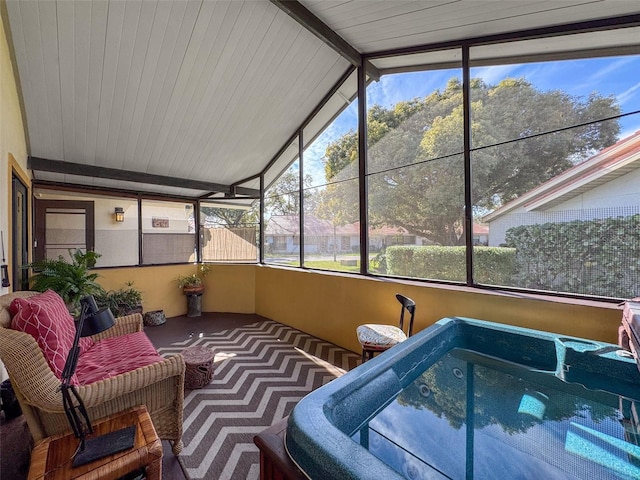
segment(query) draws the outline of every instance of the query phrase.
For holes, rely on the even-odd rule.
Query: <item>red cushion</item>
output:
[[[131,371],[137,368],[152,364],[163,360],[144,332],[138,332],[130,334],[107,338],[96,342],[92,348],[80,355],[76,372],[79,385],[85,385],[117,375]]]
[[[53,372],[60,379],[67,356],[72,346],[75,333],[75,323],[62,299],[56,292],[49,290],[44,293],[27,298],[15,298],[11,305],[11,310],[16,312],[12,319],[12,328],[29,334],[36,340]]]

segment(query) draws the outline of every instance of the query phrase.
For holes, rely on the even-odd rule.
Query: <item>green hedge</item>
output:
[[[640,215],[633,216],[514,227],[506,231],[506,247],[474,247],[474,279],[477,283],[617,298],[630,298],[640,295]],[[417,246],[393,246],[386,249],[383,262],[389,275],[414,278],[457,281],[464,282],[466,277],[465,247]]]
[[[387,271],[388,275],[438,280],[466,281],[466,259],[464,246],[393,246],[387,248],[385,253]],[[515,269],[515,249],[500,247],[485,247],[475,246],[474,251],[474,276],[476,282],[497,285],[507,285]]]
[[[509,247],[516,248],[517,271],[513,278],[514,284],[520,287],[619,298],[627,298],[640,295],[640,214],[627,217],[622,217],[514,227],[506,231],[506,242]]]

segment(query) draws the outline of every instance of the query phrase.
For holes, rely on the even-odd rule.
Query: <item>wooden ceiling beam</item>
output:
[[[217,193],[234,194],[253,197],[259,196],[259,190],[250,188],[220,184],[197,180],[178,178],[160,175],[122,170],[118,169],[53,160],[29,156],[27,167],[35,171],[52,172],[72,175],[92,177],[149,184],[208,191]]]
[[[305,7],[298,0],[269,0],[275,5],[341,55],[353,65],[357,67],[364,65],[368,75],[374,80],[378,81],[380,78],[380,72],[371,62],[363,58],[362,54],[326,24]]]

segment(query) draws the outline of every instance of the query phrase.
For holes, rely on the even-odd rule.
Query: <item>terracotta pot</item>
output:
[[[183,287],[183,292],[185,295],[196,294],[200,294],[204,292],[204,285],[198,285],[196,286],[187,286]]]

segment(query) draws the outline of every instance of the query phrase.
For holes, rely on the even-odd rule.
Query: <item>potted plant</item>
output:
[[[197,273],[185,276],[179,276],[177,280],[178,286],[183,290],[183,294],[187,297],[188,317],[195,317],[201,315],[201,298],[204,291],[204,279],[210,271],[211,267],[207,264],[198,264]]]
[[[43,292],[49,289],[53,290],[61,296],[71,313],[77,313],[80,309],[80,299],[88,295],[98,294],[104,290],[95,280],[99,275],[90,271],[95,265],[97,260],[101,255],[93,251],[84,252],[79,249],[75,250],[69,249],[69,254],[72,262],[68,262],[61,254],[57,260],[45,259],[25,265],[21,268],[32,269],[35,274],[30,277],[30,288],[35,291]]]
[[[185,276],[179,276],[177,280],[179,288],[182,288],[184,295],[193,294],[199,294],[204,292],[204,279],[210,271],[211,267],[207,264],[199,264],[197,273]]]
[[[99,308],[109,308],[116,317],[124,316],[134,313],[142,313],[142,293],[133,286],[133,282],[127,282],[125,288],[121,288],[117,290],[103,291],[95,295],[95,300]]]

